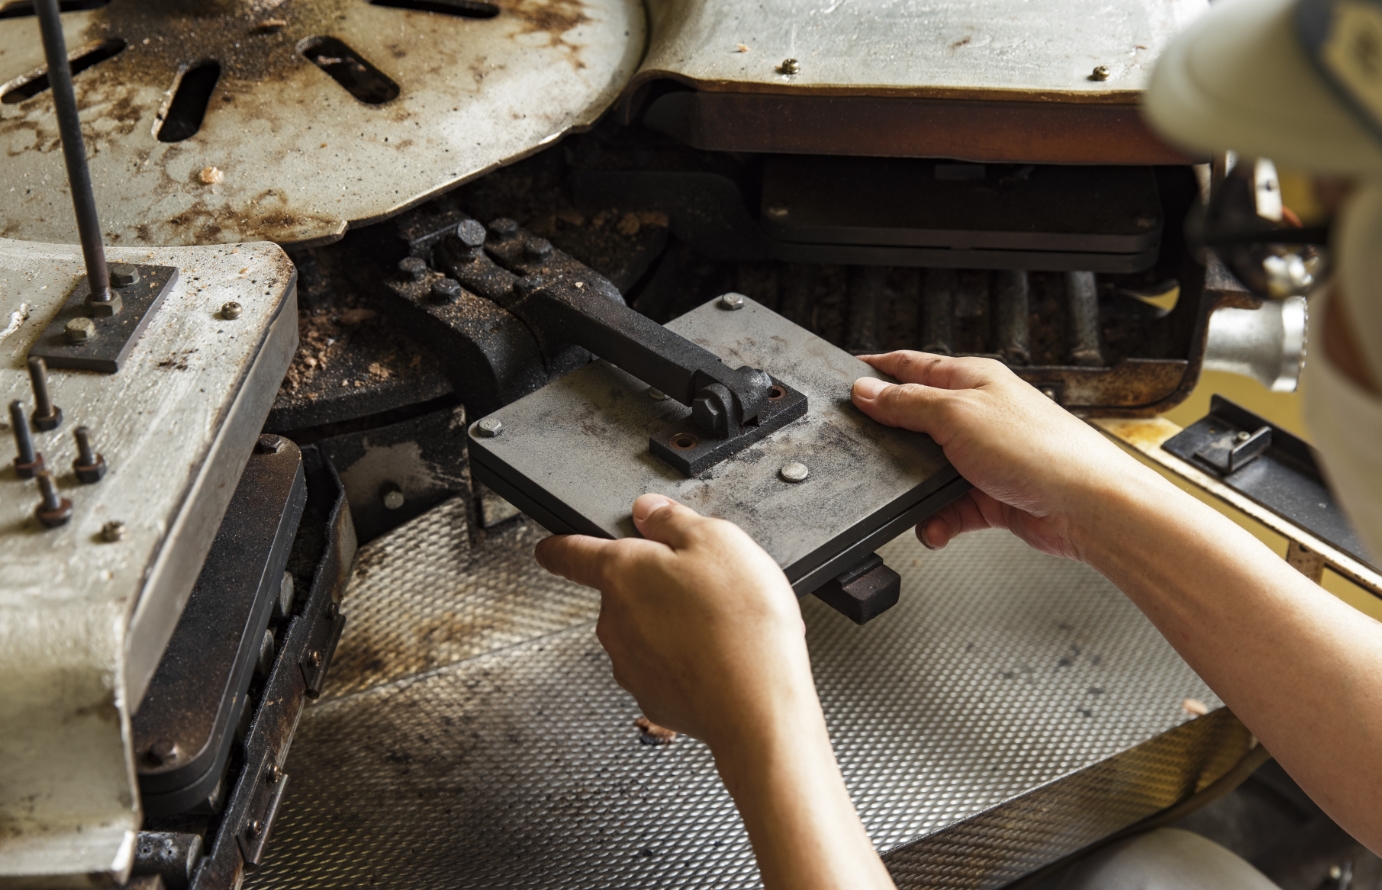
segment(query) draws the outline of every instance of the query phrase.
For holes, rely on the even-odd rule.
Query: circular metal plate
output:
[[[77,70],[75,83],[103,230],[111,244],[197,244],[264,239],[285,243],[323,243],[340,237],[349,225],[381,220],[461,182],[532,152],[573,129],[590,125],[613,101],[635,69],[644,45],[644,16],[638,0],[499,0],[494,4],[437,0],[245,0],[204,4],[183,0],[114,0],[99,9],[62,15],[69,53]],[[0,195],[0,237],[68,242],[77,240],[57,133],[36,18],[0,1]],[[197,127],[198,77],[204,86],[218,70]],[[421,11],[417,8],[465,7],[489,18]]]

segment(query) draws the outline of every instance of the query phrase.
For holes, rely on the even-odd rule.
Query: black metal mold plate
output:
[[[65,333],[65,325],[76,317],[91,317],[85,302],[90,290],[84,275],[30,350],[29,357],[42,357],[50,368],[63,368],[115,373],[163,300],[179,279],[176,267],[135,264],[139,272],[139,282],[122,288],[111,288],[122,300],[122,311],[115,316],[91,318],[96,328],[96,337],[85,344],[71,344]]]
[[[759,367],[790,383],[810,401],[808,414],[697,477],[688,479],[648,451],[648,437],[684,419],[690,410],[671,400],[651,400],[645,383],[601,360],[493,413],[504,425],[499,437],[482,438],[471,425],[469,442],[474,475],[550,530],[618,538],[636,535],[629,512],[632,501],[645,492],[664,493],[706,514],[731,520],[746,530],[782,567],[801,595],[848,568],[890,536],[938,509],[969,487],[928,436],[883,426],[862,415],[848,399],[854,379],[876,373],[863,362],[747,298],[743,310],[727,313],[709,302],[666,326],[718,355],[729,365]],[[807,464],[811,475],[802,483],[784,482],[778,471],[791,460]]]
[[[1226,485],[1280,516],[1287,519],[1365,563],[1372,563],[1319,472],[1312,450],[1304,441],[1221,396],[1213,395],[1209,415],[1163,443],[1163,449],[1218,478]],[[1262,454],[1235,471],[1228,474],[1196,453],[1224,444],[1241,432],[1253,433],[1264,426],[1272,426],[1272,443]]]
[[[801,417],[808,411],[807,397],[776,378],[772,378],[776,396],[770,395],[752,424],[744,427],[737,437],[722,439],[708,435],[688,416],[677,423],[652,435],[649,440],[649,451],[687,476],[698,475]]]
[[[177,627],[132,722],[142,800],[147,814],[158,816],[180,812],[208,796],[221,776],[233,739],[233,729],[243,707],[255,663],[307,498],[301,452],[295,444],[284,439],[278,452],[252,454]],[[144,752],[161,739],[176,743],[179,755],[169,763],[150,763]]]

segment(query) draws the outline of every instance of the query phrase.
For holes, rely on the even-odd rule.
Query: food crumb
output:
[[[280,18],[267,18],[257,23],[256,30],[263,32],[271,32],[279,30],[287,26],[287,20]]]
[[[213,185],[221,183],[224,179],[224,172],[215,166],[207,166],[202,169],[198,175],[198,178],[201,183],[208,185]]]
[[[750,51],[750,49],[746,44],[741,43],[736,45],[736,52],[741,53],[745,53]]]
[[[1193,698],[1185,698],[1182,703],[1181,706],[1184,711],[1194,716],[1203,716],[1208,713],[1208,707],[1204,702]]]
[[[643,715],[633,722],[641,732],[640,739],[641,743],[647,745],[666,745],[671,743],[677,738],[678,733],[655,724]]]

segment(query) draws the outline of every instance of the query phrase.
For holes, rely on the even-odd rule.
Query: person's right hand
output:
[[[957,358],[900,350],[886,355],[860,356],[866,363],[903,382],[895,385],[868,376],[858,379],[851,394],[855,405],[878,422],[928,434],[942,447],[948,460],[975,488],[917,527],[917,536],[926,547],[938,549],[963,532],[992,527],[1008,528],[1037,550],[1083,560],[1082,535],[1098,527],[1101,512],[1112,507],[1108,494],[1129,484],[1161,484],[1162,480],[1086,424],[1065,411],[998,361],[979,358]]]

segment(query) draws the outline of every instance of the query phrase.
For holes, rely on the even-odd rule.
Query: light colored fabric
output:
[[[1179,829],[1159,829],[1116,844],[1096,853],[1072,868],[1057,886],[1059,890],[1280,890],[1278,886],[1247,862],[1225,848],[1199,835]]]
[[[1353,327],[1353,334],[1370,369],[1374,380],[1382,381],[1382,182],[1370,181],[1361,183],[1356,193],[1349,198],[1340,212],[1331,248],[1336,264],[1336,278],[1342,288]]]
[[[1218,0],[1206,14],[1170,42],[1153,71],[1144,103],[1149,122],[1169,141],[1199,152],[1232,150],[1246,156],[1271,158],[1279,164],[1302,172],[1382,175],[1382,145],[1328,85],[1301,48],[1293,20],[1295,0]]]

